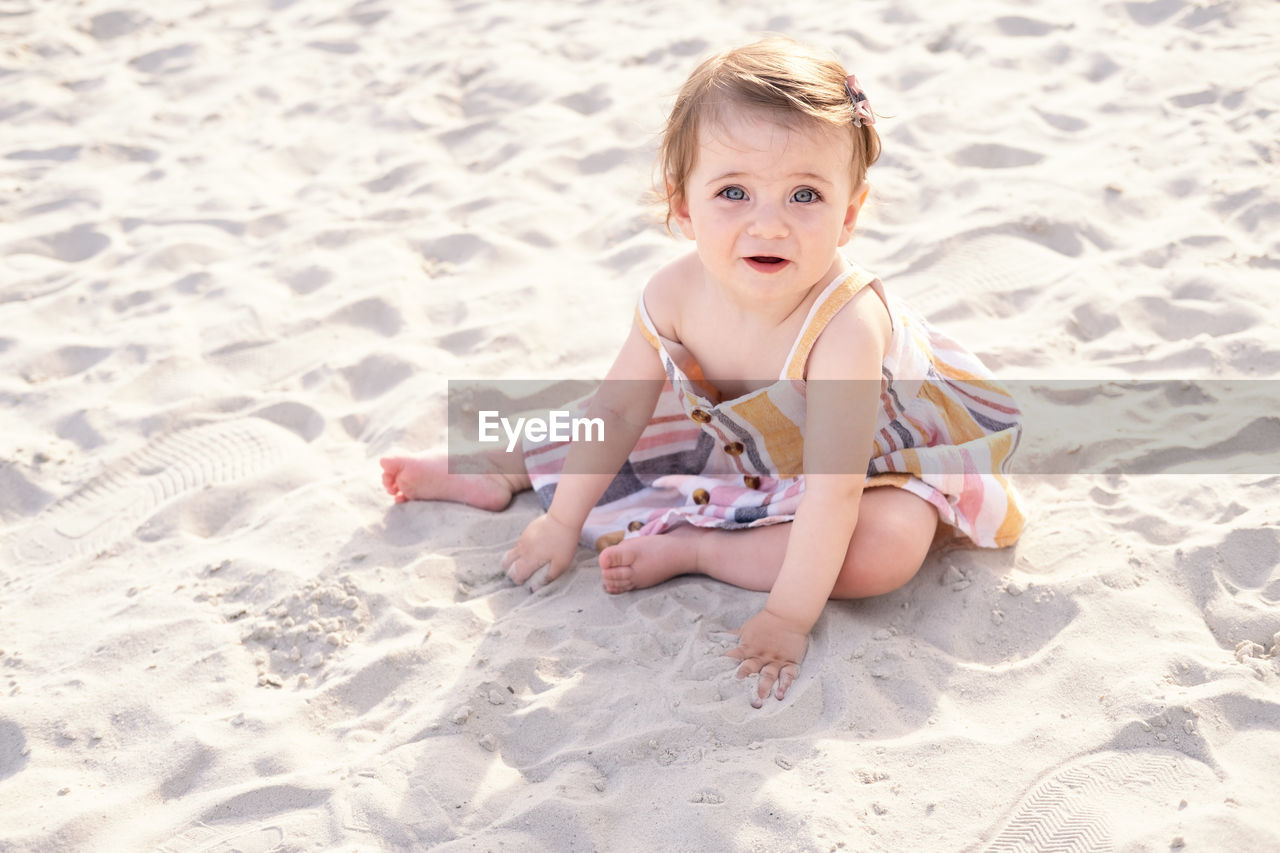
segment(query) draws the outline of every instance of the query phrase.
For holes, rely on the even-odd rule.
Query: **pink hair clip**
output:
[[[864,124],[869,126],[875,124],[875,118],[866,95],[860,86],[855,75],[849,74],[846,79],[846,85],[854,110],[853,125],[861,128]]]

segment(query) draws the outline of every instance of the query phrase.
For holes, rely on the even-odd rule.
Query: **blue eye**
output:
[[[818,201],[820,197],[815,190],[807,188],[797,189],[793,195],[791,200],[804,204],[812,203]]]
[[[720,195],[729,200],[736,201],[745,200],[746,196],[745,192],[741,187],[731,186],[720,191]]]

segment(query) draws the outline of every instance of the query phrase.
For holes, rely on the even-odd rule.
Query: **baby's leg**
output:
[[[489,472],[473,474],[450,474],[447,454],[419,457],[387,457],[380,460],[383,471],[382,479],[384,487],[397,503],[413,500],[440,500],[464,503],[475,507],[496,511],[505,508],[515,494],[531,487],[521,453],[500,453],[479,455]]]
[[[771,590],[784,558],[791,527],[788,523],[744,530],[705,530],[683,526],[667,534],[626,540],[603,551],[599,559],[606,590],[613,593],[648,587],[681,574],[700,573],[743,588],[764,591]],[[877,487],[863,492],[859,510],[859,519],[831,598],[859,598],[882,594],[901,587],[916,574],[927,555],[938,526],[938,514],[927,501],[894,487]]]

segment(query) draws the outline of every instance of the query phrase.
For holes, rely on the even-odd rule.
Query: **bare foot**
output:
[[[399,503],[415,500],[440,500],[458,502],[479,508],[495,511],[504,509],[517,491],[529,487],[527,477],[521,481],[519,477],[498,471],[480,474],[449,474],[446,455],[428,457],[389,457],[379,460],[383,470],[382,481],[387,492]]]
[[[605,590],[610,593],[618,593],[650,587],[680,575],[698,572],[698,541],[701,531],[688,527],[681,527],[668,533],[627,539],[602,551],[599,558]]]

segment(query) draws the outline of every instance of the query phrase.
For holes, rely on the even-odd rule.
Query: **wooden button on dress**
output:
[[[623,541],[625,535],[624,531],[618,530],[601,535],[597,538],[594,544],[595,549],[597,552]]]
[[[692,498],[695,503],[699,505],[706,505],[710,499],[709,493],[704,489],[699,488],[693,491]]]
[[[711,422],[712,418],[709,412],[699,408],[695,408],[689,413],[692,419],[699,423],[706,424]]]
[[[740,455],[746,450],[742,442],[733,442],[724,446],[724,451],[728,454],[734,456]]]
[[[743,479],[744,483],[748,488],[755,489],[759,489],[761,484],[761,480],[759,476],[755,475],[744,475]]]

